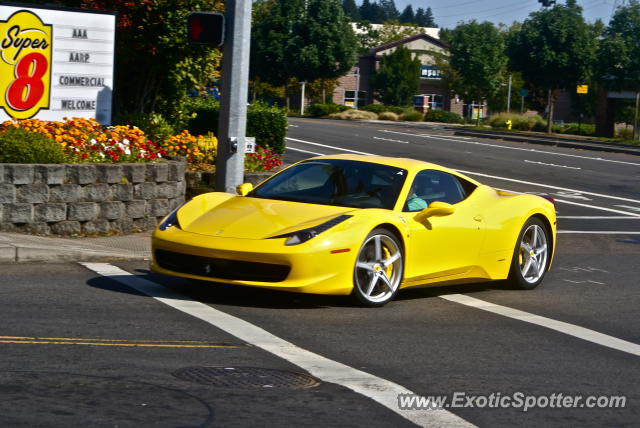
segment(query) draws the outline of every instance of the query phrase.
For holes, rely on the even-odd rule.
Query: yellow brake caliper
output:
[[[390,280],[393,272],[393,264],[391,264],[386,268],[385,272],[387,276]],[[391,254],[386,246],[383,246],[384,259],[386,260],[387,259],[392,256],[391,255]]]

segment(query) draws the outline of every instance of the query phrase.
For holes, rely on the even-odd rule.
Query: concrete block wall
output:
[[[161,218],[185,201],[185,179],[186,161],[165,161],[156,163],[114,164],[0,164],[0,231],[63,235],[86,235],[135,232],[153,229]]]

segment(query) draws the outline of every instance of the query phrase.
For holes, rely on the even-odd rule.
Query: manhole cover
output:
[[[306,374],[273,369],[253,367],[186,367],[178,370],[172,374],[182,380],[214,386],[227,387],[268,388],[277,388],[298,389],[311,388],[319,385],[320,381],[312,376]]]

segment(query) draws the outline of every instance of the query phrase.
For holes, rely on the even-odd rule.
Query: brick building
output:
[[[338,79],[339,84],[333,94],[333,103],[355,107],[356,103],[360,107],[374,102],[373,96],[369,82],[370,78],[378,67],[382,57],[393,52],[399,46],[403,46],[411,52],[413,56],[418,58],[422,65],[421,70],[420,89],[415,95],[428,96],[428,108],[451,111],[463,115],[463,101],[456,97],[451,97],[448,89],[440,77],[440,72],[435,64],[434,53],[445,53],[449,45],[427,34],[419,34],[372,49],[368,54],[359,57],[357,64],[352,68],[348,74]]]

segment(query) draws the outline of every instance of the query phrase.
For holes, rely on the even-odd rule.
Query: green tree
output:
[[[345,14],[352,22],[356,22],[360,21],[360,13],[357,5],[355,0],[343,0],[342,3],[343,10]]]
[[[394,0],[380,0],[379,5],[380,3],[380,7],[384,12],[384,21],[391,20],[397,20],[400,15],[396,7]]]
[[[532,13],[522,25],[521,29],[509,37],[507,52],[511,69],[521,72],[526,81],[535,87],[546,90],[548,95],[547,109],[548,115],[547,131],[550,132],[553,118],[553,91],[558,89],[571,90],[578,84],[588,79],[592,72],[595,63],[597,46],[597,37],[582,17],[582,8],[576,4],[576,0],[567,0],[566,4]]]
[[[339,0],[306,0],[301,18],[294,23],[292,36],[286,41],[285,52],[291,75],[301,80],[311,81],[320,78],[325,79],[336,78],[344,74],[352,68],[356,61],[356,42],[354,33],[348,19],[344,14]]]
[[[415,24],[415,14],[413,8],[411,4],[410,4],[405,7],[405,8],[399,18],[399,21],[404,24],[407,23]]]
[[[427,7],[426,11],[422,8],[417,8],[415,16],[415,24],[421,27],[437,27],[433,15],[433,13],[430,7]]]
[[[251,76],[272,84],[288,86],[292,77],[300,81],[312,81],[318,79],[334,79],[344,74],[355,64],[357,47],[355,36],[348,19],[345,15],[339,0],[268,0],[254,4],[254,22],[252,34],[252,53]]]
[[[640,93],[640,3],[635,0],[631,0],[628,5],[620,7],[616,10],[604,33],[599,55],[600,73],[607,87],[616,90],[632,90],[636,92],[636,99]],[[634,117],[634,135],[638,136],[637,102]]]
[[[380,66],[377,72],[372,76],[371,85],[376,99],[387,105],[393,105],[406,106],[412,104],[412,97],[418,92],[420,81],[420,74],[421,64],[418,58],[413,58],[410,51],[404,47],[400,46],[391,53],[383,57],[380,62]]]
[[[179,127],[185,121],[183,105],[186,101],[187,90],[204,83],[213,77],[218,77],[217,70],[222,55],[218,49],[188,45],[186,38],[185,25],[187,13],[194,10],[223,11],[223,4],[222,0],[187,0],[176,2],[153,0],[143,0],[136,2],[125,2],[114,0],[84,0],[80,5],[85,8],[111,10],[117,11],[115,70],[116,110],[120,113],[161,113]],[[70,6],[70,1],[62,3]]]
[[[475,100],[479,103],[484,99],[492,98],[500,91],[503,81],[507,62],[507,58],[504,52],[504,39],[495,26],[489,22],[478,23],[474,20],[467,23],[461,23],[450,32],[450,60],[452,68],[456,71],[458,78],[454,83],[453,90],[467,101]]]

